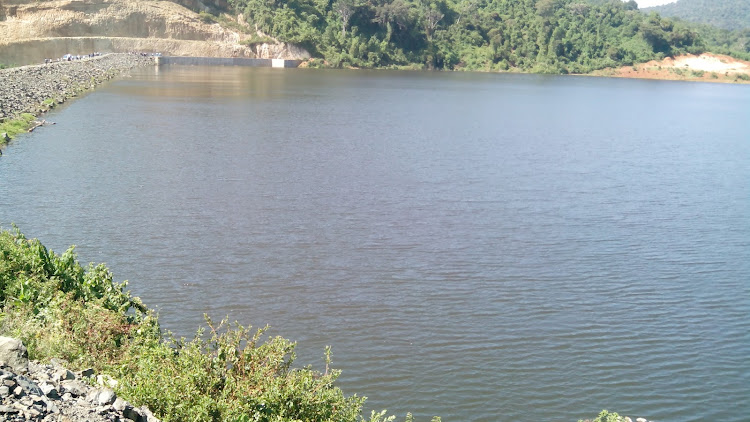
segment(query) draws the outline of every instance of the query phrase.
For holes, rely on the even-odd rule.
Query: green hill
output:
[[[580,73],[602,68],[646,61],[674,54],[703,52],[706,47],[695,31],[685,24],[641,13],[635,3],[612,0],[590,3],[586,0],[336,0],[331,2],[316,0],[291,0],[281,3],[268,0],[229,0],[236,12],[243,13],[249,24],[280,40],[302,45],[316,57],[324,57],[328,65],[375,67],[404,66],[453,69],[528,71],[550,73]]]
[[[732,30],[746,29],[750,28],[750,1],[746,0],[680,0],[675,3],[643,9],[645,12],[656,11],[662,16],[675,17],[688,21],[702,23],[712,25],[721,28]]]

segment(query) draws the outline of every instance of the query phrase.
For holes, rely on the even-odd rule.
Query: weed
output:
[[[35,116],[29,113],[24,113],[16,118],[0,123],[0,133],[4,132],[7,133],[10,138],[12,138],[21,133],[25,132],[32,126],[32,122],[35,120]]]

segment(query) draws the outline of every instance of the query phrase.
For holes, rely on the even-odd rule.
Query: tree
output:
[[[438,26],[439,22],[444,18],[444,14],[439,11],[437,6],[433,3],[423,9],[423,17],[426,37],[428,41],[432,41],[433,35]]]
[[[334,9],[340,16],[342,20],[342,37],[345,37],[347,30],[349,21],[356,10],[357,6],[356,0],[337,0],[334,4]]]

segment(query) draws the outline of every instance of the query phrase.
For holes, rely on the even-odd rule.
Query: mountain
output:
[[[641,9],[647,13],[653,11],[663,16],[672,17],[676,17],[688,21],[702,23],[712,25],[721,28],[732,30],[750,29],[750,0],[680,0],[675,3],[654,7]]]

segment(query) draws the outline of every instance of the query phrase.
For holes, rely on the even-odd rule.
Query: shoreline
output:
[[[744,84],[750,83],[750,62],[738,59],[725,55],[710,53],[702,53],[698,55],[687,54],[626,66],[596,70],[586,75],[591,76],[636,79],[662,80],[717,83]]]
[[[105,55],[70,61],[57,61],[44,64],[30,65],[0,70],[0,112],[0,147],[19,134],[40,125],[35,119],[56,106],[95,88],[99,85],[137,67],[153,66],[155,62],[153,57],[132,53],[111,53]]]

